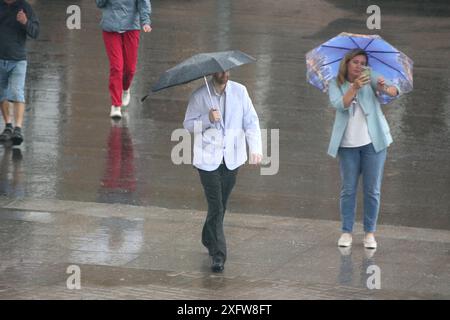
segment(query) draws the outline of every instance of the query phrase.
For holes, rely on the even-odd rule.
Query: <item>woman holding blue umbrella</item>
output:
[[[398,87],[393,85],[377,72],[365,70],[369,62],[369,55],[362,49],[356,49],[348,52],[340,62],[338,75],[328,83],[329,98],[332,107],[337,110],[328,152],[331,156],[339,158],[341,180],[340,209],[342,221],[342,234],[338,241],[338,245],[342,247],[349,247],[352,243],[352,234],[356,208],[356,196],[359,177],[362,176],[364,196],[364,226],[365,236],[363,242],[366,249],[374,249],[378,246],[374,236],[380,205],[380,193],[387,148],[392,142],[389,127],[381,109],[378,97],[383,94],[392,97],[399,95],[400,91]]]
[[[364,247],[374,250],[377,246],[374,235],[380,206],[380,193],[387,147],[393,142],[389,127],[381,109],[381,104],[386,104],[401,94],[409,92],[413,89],[413,60],[377,35],[368,35],[343,32],[308,52],[306,56],[308,82],[324,92],[328,91],[331,106],[337,110],[328,151],[332,157],[339,157],[341,180],[340,210],[342,222],[342,234],[338,242],[338,246],[349,247],[352,243],[352,234],[355,217],[357,184],[362,174],[364,196]]]

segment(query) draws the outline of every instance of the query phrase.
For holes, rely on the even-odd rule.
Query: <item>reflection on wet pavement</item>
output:
[[[356,224],[353,247],[342,250],[335,245],[339,235],[338,222],[321,220],[230,213],[225,222],[229,243],[229,255],[224,273],[219,275],[210,273],[210,259],[200,240],[201,228],[205,214],[188,210],[169,210],[161,208],[51,200],[22,199],[4,204],[0,216],[0,299],[231,299],[449,299],[448,253],[450,246],[450,237],[448,231],[391,226],[381,226],[377,238],[379,245],[378,250],[365,250],[362,245],[362,224]],[[66,270],[73,264],[81,269],[81,290],[68,290],[66,284],[68,277]],[[379,279],[375,277],[374,270],[378,270]]]
[[[138,199],[135,199],[136,183],[133,146],[133,141],[126,123],[128,114],[124,113],[124,117],[119,121],[111,120],[111,127],[107,144],[108,148],[105,169],[99,192],[98,201],[108,203],[125,203],[139,205]]]
[[[22,151],[18,148],[13,148],[6,146],[3,150],[2,157],[0,163],[0,195],[10,198],[23,198],[25,194],[23,178],[22,158],[23,160]]]

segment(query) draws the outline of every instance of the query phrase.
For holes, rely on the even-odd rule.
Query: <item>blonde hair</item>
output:
[[[347,68],[348,62],[354,58],[355,56],[362,55],[366,57],[366,65],[368,64],[368,60],[369,58],[366,52],[362,49],[354,49],[346,54],[344,58],[341,60],[338,73],[337,79],[339,86],[342,86],[343,84],[347,79]]]

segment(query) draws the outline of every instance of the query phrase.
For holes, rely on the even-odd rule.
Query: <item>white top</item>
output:
[[[222,94],[219,94],[216,90],[211,80],[210,84],[210,88],[212,88],[212,94],[213,92],[212,98],[214,99],[215,97],[217,102],[216,106],[218,106],[221,116],[222,117],[224,122],[226,121],[225,114],[226,110],[225,109],[226,101],[225,103],[227,90],[226,86]]]
[[[345,132],[340,145],[342,147],[358,147],[366,145],[371,143],[372,141],[369,134],[366,118],[362,109],[359,103],[355,100],[352,102],[353,106],[349,111],[349,118]]]

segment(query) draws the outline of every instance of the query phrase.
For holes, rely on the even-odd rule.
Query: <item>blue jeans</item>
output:
[[[341,184],[340,207],[342,222],[342,232],[352,233],[353,229],[353,225],[355,220],[356,202],[356,198],[359,176],[362,175],[363,181],[364,203],[364,232],[375,232],[380,205],[380,196],[384,165],[386,158],[387,148],[377,153],[371,143],[364,146],[352,148],[339,148],[338,154],[340,164]]]
[[[10,60],[4,60],[0,59],[0,102],[7,100],[11,102],[18,102],[25,103],[25,99],[24,92],[26,75],[27,65],[27,61],[25,60],[18,61]]]

